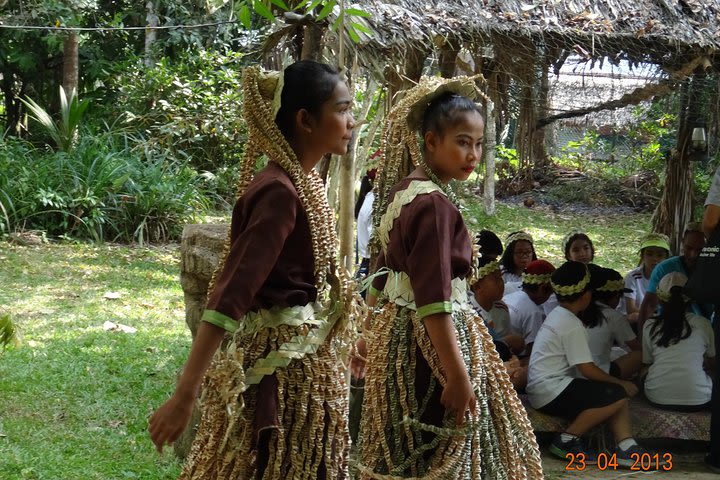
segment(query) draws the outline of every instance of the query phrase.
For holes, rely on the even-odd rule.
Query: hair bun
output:
[[[278,83],[280,79],[281,72],[275,71],[260,71],[257,76],[258,91],[264,100],[271,102],[274,100]]]
[[[466,97],[474,101],[479,97],[483,96],[475,83],[477,80],[484,81],[484,77],[478,74],[471,77],[463,76],[452,78],[450,80],[438,77],[424,77],[419,84],[428,89],[427,93],[414,103],[410,108],[407,115],[407,123],[411,130],[418,130],[422,127],[424,113],[432,101],[447,92]]]

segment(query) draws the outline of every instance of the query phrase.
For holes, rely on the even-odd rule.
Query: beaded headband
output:
[[[499,271],[500,269],[499,263],[497,261],[493,261],[477,269],[477,273],[476,277],[478,281],[496,271]]]
[[[522,273],[522,283],[529,285],[540,285],[545,284],[551,282],[551,273],[545,274],[534,274]]]
[[[625,290],[624,281],[619,279],[617,280],[610,280],[606,282],[601,286],[597,288],[597,291],[606,292],[615,292]]]
[[[570,232],[563,238],[562,243],[563,252],[565,250],[571,238],[577,235],[582,235],[587,236],[587,235],[584,231],[578,230],[574,230]]]
[[[554,292],[558,295],[567,296],[573,295],[584,291],[588,285],[590,281],[590,276],[589,271],[586,270],[584,277],[577,283],[573,285],[559,285],[551,280],[551,284]]]
[[[530,234],[520,231],[522,232],[516,232],[510,235],[506,239],[506,245],[508,245],[515,241],[522,240],[530,242],[532,245],[534,242],[533,238]]]

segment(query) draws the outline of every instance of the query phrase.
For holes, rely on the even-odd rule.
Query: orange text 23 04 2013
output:
[[[672,457],[672,453],[631,453],[631,464],[618,463],[617,453],[607,454],[603,452],[597,455],[597,461],[592,463],[588,462],[585,453],[569,453],[565,456],[568,462],[565,467],[565,471],[583,471],[594,468],[601,471],[610,470],[616,470],[619,468],[626,468],[632,471],[669,471],[673,469]]]

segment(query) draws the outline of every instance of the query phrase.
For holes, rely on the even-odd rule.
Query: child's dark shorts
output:
[[[574,379],[556,398],[546,405],[537,409],[544,413],[555,416],[559,416],[564,418],[573,419],[579,415],[583,411],[594,408],[601,408],[607,406],[627,397],[626,391],[622,386],[611,383],[581,379]]]

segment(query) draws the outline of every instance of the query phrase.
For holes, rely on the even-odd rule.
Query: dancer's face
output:
[[[482,116],[476,111],[467,111],[458,115],[458,119],[453,125],[445,127],[441,134],[432,130],[425,133],[426,159],[427,163],[442,182],[446,183],[452,179],[465,181],[474,170],[481,159],[484,136],[484,122]]]
[[[340,81],[336,85],[330,98],[324,102],[318,116],[314,120],[314,124],[311,133],[313,140],[317,145],[321,145],[323,153],[331,153],[339,155],[343,155],[347,153],[349,143],[351,139],[355,122],[352,112],[352,99],[347,86],[344,82]]]

